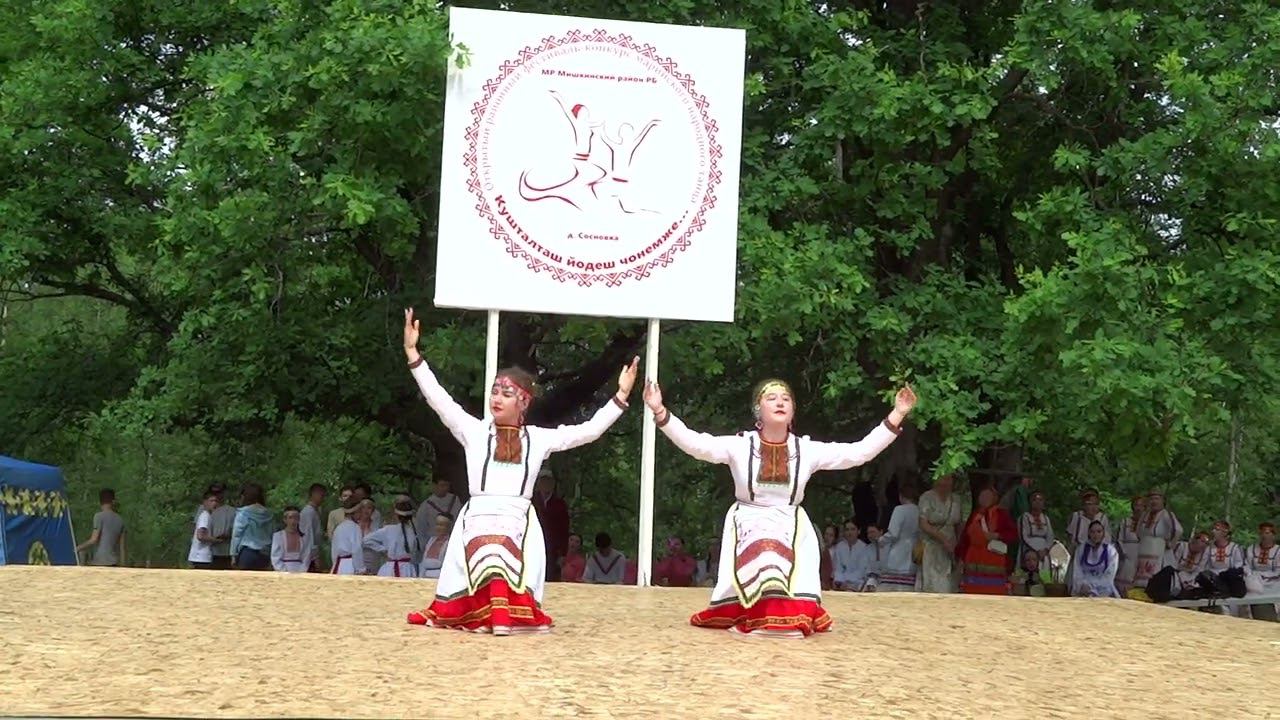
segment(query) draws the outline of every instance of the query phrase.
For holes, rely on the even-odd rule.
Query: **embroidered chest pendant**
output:
[[[756,479],[760,484],[785,485],[791,483],[791,471],[790,464],[791,458],[790,449],[787,443],[769,443],[762,440],[759,450],[760,468]]]
[[[765,442],[753,434],[749,437],[748,486],[750,498],[755,499],[756,485],[779,487],[791,486],[790,502],[794,504],[798,486],[798,473],[800,465],[800,448],[799,439],[792,435],[787,442],[778,444]],[[792,466],[793,459],[795,464],[796,482],[793,483]]]
[[[523,453],[523,446],[521,428],[504,426],[497,426],[495,430],[495,443],[492,458],[496,463],[517,464],[522,463]]]
[[[527,428],[497,426],[489,437],[483,466],[481,470],[480,489],[486,490],[490,464],[511,465],[522,466],[523,474],[520,491],[521,496],[527,490],[529,479],[530,438]]]

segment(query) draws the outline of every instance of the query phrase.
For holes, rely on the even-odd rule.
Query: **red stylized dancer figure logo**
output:
[[[625,197],[628,193],[627,185],[637,151],[652,129],[660,123],[658,119],[651,120],[637,133],[631,123],[619,124],[615,138],[609,136],[607,124],[603,121],[593,121],[589,108],[583,103],[568,104],[555,90],[550,92],[570,126],[575,151],[572,157],[572,169],[564,173],[568,177],[560,182],[545,186],[534,185],[529,181],[530,169],[521,173],[519,181],[520,196],[527,201],[559,200],[581,211],[587,202],[615,203],[624,214],[656,211],[629,207]],[[596,150],[594,140],[598,137],[605,151]],[[607,187],[598,187],[606,181],[610,181]]]

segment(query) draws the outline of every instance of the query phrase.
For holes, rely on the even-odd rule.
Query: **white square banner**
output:
[[[446,100],[435,302],[436,306],[623,317],[732,321],[735,300],[737,223],[745,35],[741,30],[639,23],[456,8],[450,8],[450,34],[470,53],[463,68],[450,63]]]

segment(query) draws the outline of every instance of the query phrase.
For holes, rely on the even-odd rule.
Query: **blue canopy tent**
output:
[[[0,456],[0,564],[36,564],[77,565],[78,561],[71,521],[71,515],[62,474],[60,468],[27,462]]]

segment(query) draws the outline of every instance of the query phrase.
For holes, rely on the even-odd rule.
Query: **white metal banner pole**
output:
[[[639,546],[637,556],[637,586],[648,586],[652,584],[652,561],[654,510],[654,464],[656,432],[655,417],[646,405],[643,416],[639,522]],[[649,319],[646,337],[645,382],[658,381],[660,323],[659,319]]]
[[[492,417],[489,400],[489,394],[497,372],[498,354],[499,319],[500,312],[496,310],[489,310],[487,320],[485,368],[484,384],[482,388],[481,401],[484,408],[484,417],[487,422]]]

